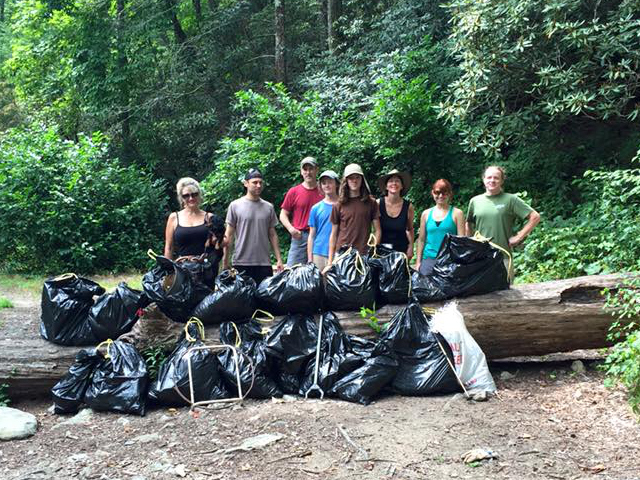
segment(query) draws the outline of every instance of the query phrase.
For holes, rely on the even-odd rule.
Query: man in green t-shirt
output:
[[[483,178],[485,193],[472,198],[467,212],[466,223],[466,232],[469,237],[477,232],[486,237],[491,238],[492,242],[507,250],[511,255],[513,247],[520,245],[540,220],[540,214],[515,195],[503,192],[502,189],[505,178],[504,171],[501,167],[491,166],[484,171]],[[515,222],[519,219],[527,221],[522,229],[514,235],[513,230]],[[513,265],[509,271],[509,279],[513,279]],[[509,269],[509,259],[505,259],[505,264]]]

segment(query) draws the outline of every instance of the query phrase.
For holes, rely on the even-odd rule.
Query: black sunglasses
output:
[[[194,192],[192,193],[187,193],[182,195],[182,198],[186,200],[192,198],[194,199],[199,197],[199,192]]]

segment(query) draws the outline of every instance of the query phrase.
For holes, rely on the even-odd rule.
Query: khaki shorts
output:
[[[318,268],[322,273],[323,270],[326,266],[328,262],[328,257],[313,254],[313,262]]]

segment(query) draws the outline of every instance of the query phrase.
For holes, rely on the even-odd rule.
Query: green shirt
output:
[[[524,219],[534,210],[516,195],[502,192],[496,195],[490,196],[486,194],[477,195],[471,199],[467,213],[466,221],[470,224],[474,226],[474,230],[486,237],[492,238],[493,242],[511,252],[509,244],[509,238],[514,234],[513,229],[516,219]]]

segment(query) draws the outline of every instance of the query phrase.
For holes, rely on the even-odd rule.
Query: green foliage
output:
[[[524,250],[516,252],[515,259],[520,281],[538,281],[614,272],[640,270],[640,225],[637,221],[640,216],[640,168],[609,171],[587,171],[581,179],[575,181],[576,186],[583,195],[583,201],[568,219],[557,217],[544,223],[536,228],[525,244]]]
[[[8,299],[0,296],[0,309],[9,308],[14,308],[14,306],[12,302]]]
[[[7,391],[9,387],[9,385],[5,383],[1,384],[0,385],[0,407],[7,407],[10,405],[11,401],[9,397],[8,396]]]
[[[151,381],[153,381],[157,379],[158,372],[168,357],[168,353],[160,346],[158,347],[150,347],[142,351],[141,354],[145,360],[147,366],[147,370]]]
[[[5,226],[0,233],[0,255],[3,269],[12,271],[58,273],[66,271],[75,271],[79,273],[140,268],[146,264],[146,250],[151,247],[157,248],[166,207],[166,200],[162,191],[163,184],[133,166],[125,167],[107,154],[107,143],[99,133],[91,137],[82,135],[77,142],[64,141],[51,129],[13,129],[0,138],[0,222]]]
[[[640,112],[640,107],[636,100],[640,87],[636,81],[640,68],[640,51],[636,48],[640,27],[640,17],[637,0],[619,0],[604,2],[585,2],[581,0],[500,0],[493,1],[453,0],[447,6],[452,16],[452,52],[460,62],[461,76],[448,87],[448,97],[442,105],[442,114],[460,127],[465,145],[470,151],[480,150],[491,156],[498,156],[506,145],[534,139],[538,126],[553,123],[561,127],[573,119],[625,122],[634,121]]]
[[[390,323],[380,323],[380,321],[376,315],[375,304],[373,310],[366,307],[361,307],[360,311],[360,315],[364,320],[367,325],[377,334],[381,334],[389,327]]]
[[[617,342],[610,351],[602,367],[607,375],[607,385],[611,386],[618,382],[625,386],[629,393],[629,402],[635,413],[640,414],[640,327],[637,322],[629,319],[640,318],[640,277],[635,277],[627,281],[618,289],[608,289],[604,292],[606,300],[605,308],[612,312],[616,319],[609,331],[608,339],[613,342]]]

